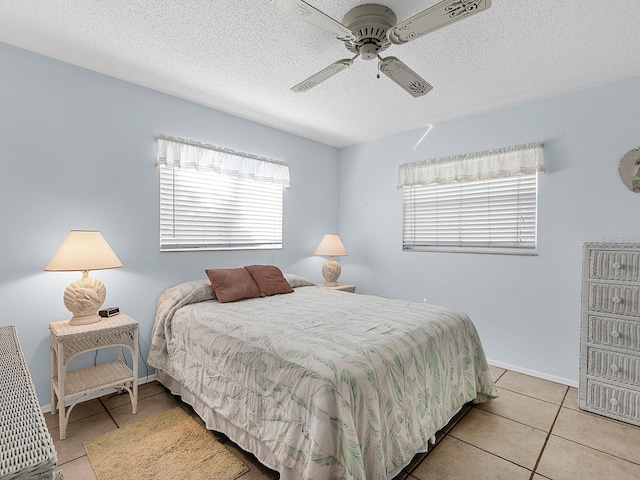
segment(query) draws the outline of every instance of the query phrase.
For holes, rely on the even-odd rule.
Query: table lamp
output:
[[[88,274],[89,270],[96,270],[123,267],[121,262],[101,234],[97,231],[88,231],[72,230],[67,236],[44,268],[45,271],[82,271],[82,279],[72,282],[64,292],[64,304],[73,315],[69,323],[71,325],[82,325],[98,322],[101,318],[98,314],[98,310],[106,298],[106,288],[102,282],[94,278],[89,278]]]
[[[333,260],[333,256],[347,256],[347,252],[338,235],[334,234],[325,234],[314,253],[316,255],[329,256],[329,260],[322,266],[322,274],[325,280],[325,286],[337,286],[338,282],[337,281],[341,273],[341,267],[339,263]]]

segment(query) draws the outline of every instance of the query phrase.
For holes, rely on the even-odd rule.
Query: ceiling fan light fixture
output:
[[[365,60],[370,60],[378,57],[378,52],[379,48],[376,44],[372,43],[366,43],[360,47],[359,52],[361,57]]]

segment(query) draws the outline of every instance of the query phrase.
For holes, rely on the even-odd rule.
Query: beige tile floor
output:
[[[578,390],[563,385],[491,366],[500,397],[486,404],[466,407],[437,437],[438,443],[429,453],[416,456],[413,461],[395,480],[503,480],[599,480],[603,479],[640,480],[640,428],[578,410]],[[57,416],[45,414],[58,454],[58,459],[66,480],[91,480],[95,478],[82,445],[83,441],[179,405],[190,411],[189,407],[166,391],[160,384],[153,382],[141,386],[138,415],[132,416],[128,395],[108,395],[79,405],[73,410],[66,440],[59,441]],[[251,469],[240,480],[278,479],[278,474],[261,465],[253,456],[241,450],[223,436],[218,434],[219,439]]]

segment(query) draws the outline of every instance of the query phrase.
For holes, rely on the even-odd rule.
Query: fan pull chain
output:
[[[379,79],[380,79],[380,72],[381,58],[379,54],[378,57],[378,62],[377,66],[378,68],[378,72],[376,78]]]

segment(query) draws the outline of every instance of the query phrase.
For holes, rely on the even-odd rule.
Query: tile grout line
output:
[[[554,433],[556,437],[591,450],[617,459],[629,463],[640,466],[640,462],[628,459],[609,452],[567,437]],[[551,428],[552,431],[557,419],[563,408],[565,408],[568,412],[572,412],[581,415],[593,416],[594,415],[598,418],[615,425],[629,426],[624,422],[609,418],[582,410],[578,410],[564,406],[564,402],[569,393],[569,389],[565,395],[565,396]],[[545,446],[546,448],[546,441]]]
[[[109,409],[102,400],[102,397],[99,397],[99,400],[101,404],[105,410],[108,415],[114,423],[116,425],[116,429],[120,429],[121,427],[111,413]]]
[[[561,436],[556,434],[555,436],[564,440],[580,446],[585,448],[602,454],[622,461],[631,464],[640,466],[639,462],[632,461],[614,454],[607,452],[572,439]]]
[[[562,403],[566,397],[568,392],[571,387],[563,384],[558,384],[568,388],[563,397],[560,404],[524,393],[519,391],[508,388],[501,386],[496,385],[497,388],[508,391],[512,393],[518,394],[532,399],[547,403],[551,405],[558,405],[562,406]]]
[[[412,478],[416,478],[412,474],[418,467],[436,448],[449,434],[453,429],[475,406],[471,406],[464,414],[454,421],[456,414],[447,425],[437,432],[436,433],[436,443],[431,446],[424,454],[423,458],[410,470],[406,470],[407,475],[411,476]],[[442,432],[444,434],[442,436],[438,441],[437,436],[438,432]],[[445,431],[445,428],[452,424],[448,431]],[[465,404],[460,410],[464,409],[467,404]]]
[[[548,432],[544,429],[533,426],[516,419],[508,417],[492,411],[483,409],[478,404],[478,409],[486,413],[488,413],[504,419],[518,424],[523,426],[528,427],[541,432],[547,433]],[[562,408],[561,405],[553,404],[552,405]],[[534,398],[533,396],[528,398]]]
[[[106,412],[116,427],[116,430],[124,427],[120,426],[103,400],[115,397],[115,394],[107,394],[96,398],[101,405],[104,409],[104,412],[99,412],[75,421],[78,421],[96,416]],[[88,457],[83,445],[84,455],[76,458],[73,458],[65,462],[57,465],[58,467],[62,467],[67,464],[74,461],[78,460],[84,457]],[[156,393],[142,398],[150,398],[160,394]],[[112,408],[119,408],[126,405],[125,403],[124,405],[120,405]],[[52,428],[58,428],[57,426]]]
[[[567,396],[569,392],[569,387],[567,387],[561,403],[560,404],[545,440],[541,450],[539,454],[533,469],[532,468],[531,474],[529,480],[533,480],[540,462],[549,440],[552,434],[553,429],[561,411],[563,405],[566,400]]]
[[[96,399],[101,405],[104,409],[104,412],[99,412],[82,418],[74,421],[78,421],[94,417],[103,413],[107,413],[107,414],[112,421],[118,430],[120,427],[111,414],[109,410],[102,400],[103,397],[97,397]],[[85,454],[79,457],[70,459],[63,463],[57,465],[57,467],[62,467],[72,462],[88,456],[86,450],[84,449],[84,445],[81,446]]]
[[[497,414],[483,409],[482,409],[479,404],[469,408],[465,414],[459,418],[434,446],[426,452],[424,458],[407,473],[411,478],[416,478],[412,474],[418,467],[435,449],[445,438],[450,436],[452,438],[495,457],[527,470],[529,469],[509,459],[503,457],[459,438],[451,434],[455,427],[469,412],[475,408],[477,408],[487,413],[495,415],[528,427],[535,428],[521,422]],[[505,369],[494,381],[494,384],[497,384],[498,380],[510,370]],[[568,386],[562,401],[556,414],[556,418],[569,390]],[[523,394],[521,395],[531,398],[535,398],[550,404],[555,405],[557,404]],[[533,470],[531,470],[530,480],[532,479],[537,465],[537,461]],[[504,388],[509,392],[522,394],[519,392],[514,392],[511,390]],[[544,446],[546,446],[546,440],[542,450],[544,450]],[[540,429],[535,430],[544,431]],[[553,427],[553,423],[551,427]]]
[[[505,461],[512,464],[525,470],[532,471],[528,468],[514,461],[497,454],[478,446],[471,443],[465,440],[463,440],[455,436],[448,433],[447,436],[451,436],[454,439],[460,442],[470,446],[495,457]]]

